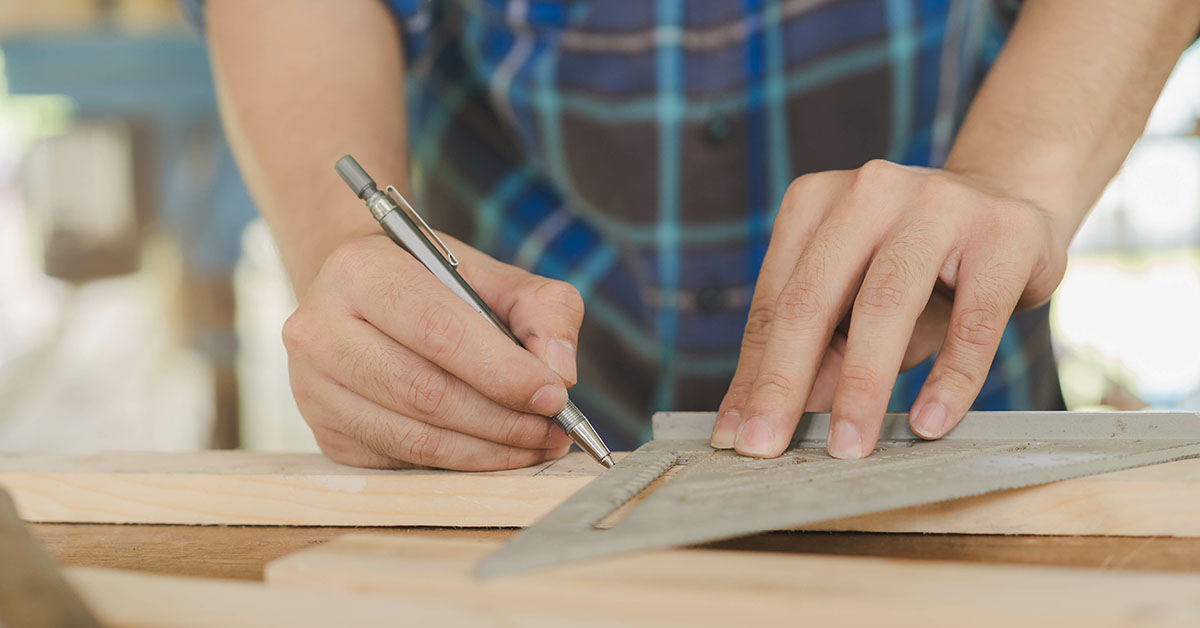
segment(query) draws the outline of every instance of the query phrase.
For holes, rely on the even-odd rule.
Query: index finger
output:
[[[770,332],[746,407],[746,419],[737,435],[734,448],[743,455],[759,457],[776,457],[785,450],[803,412],[825,350],[863,271],[872,235],[865,229],[854,229],[847,222],[826,221],[818,230],[799,258],[773,309]]]
[[[737,361],[737,365],[726,394],[721,402],[710,441],[711,447],[725,449],[734,447],[737,433],[743,422],[744,407],[750,396],[769,337],[776,299],[794,269],[796,252],[800,251],[818,228],[829,200],[839,188],[828,182],[828,176],[819,181],[810,176],[796,179],[788,188],[773,226],[770,241],[755,285]]]

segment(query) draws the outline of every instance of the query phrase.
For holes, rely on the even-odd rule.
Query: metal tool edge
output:
[[[969,412],[958,426],[941,438],[950,440],[1013,439],[1079,439],[1096,438],[1179,439],[1200,438],[1200,412],[1162,411],[1129,412],[1031,411],[1027,412]],[[717,415],[711,412],[658,412],[652,416],[652,437],[657,440],[708,439]],[[792,441],[824,441],[829,428],[829,413],[806,413],[799,423]],[[908,413],[888,413],[883,420],[879,440],[916,440],[920,438],[909,429]]]

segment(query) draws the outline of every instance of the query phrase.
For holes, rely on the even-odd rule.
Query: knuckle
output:
[[[365,458],[360,451],[345,446],[319,437],[315,437],[320,451],[328,458],[334,462],[345,465],[359,467],[367,466],[364,459]]]
[[[839,377],[839,387],[851,392],[871,394],[879,390],[881,378],[875,370],[869,367],[862,365],[844,364]]]
[[[403,451],[395,437],[395,433],[390,428],[390,424],[381,422],[370,416],[363,414],[346,413],[333,417],[329,417],[328,426],[335,431],[345,434],[348,441],[352,443],[351,448],[386,456],[409,460],[404,457],[395,454]],[[314,423],[309,421],[310,427]]]
[[[382,432],[368,416],[341,411],[337,414],[333,414],[328,417],[330,425],[335,429],[351,436],[354,440],[373,451],[383,451],[385,443]]]
[[[941,386],[965,392],[977,390],[981,386],[984,375],[977,374],[962,361],[952,358],[948,358],[943,360],[935,381]]]
[[[526,465],[522,464],[522,450],[510,447],[505,449],[501,457],[501,467],[508,469],[519,468]]]
[[[429,466],[443,466],[444,461],[448,458],[444,441],[441,430],[435,429],[425,423],[418,423],[404,436],[402,449],[408,453],[410,461]]]
[[[411,369],[408,380],[407,395],[407,401],[415,411],[426,416],[442,416],[449,413],[451,381],[445,371],[437,367],[431,368],[420,366]]]
[[[1057,246],[1052,242],[1047,242],[1045,249],[1047,253],[1044,261],[1042,265],[1050,271],[1047,274],[1051,285],[1056,286],[1064,278],[1068,259],[1067,248],[1063,246]],[[1046,237],[1047,241],[1052,241],[1055,236],[1047,230]]]
[[[906,292],[907,283],[902,272],[895,270],[891,270],[874,274],[860,290],[858,297],[858,304],[860,308],[864,308],[875,313],[888,313],[898,309],[902,306]]]
[[[785,191],[783,198],[783,206],[787,208],[803,201],[805,197],[812,189],[812,187],[819,177],[819,173],[806,173],[796,178],[790,183]]]
[[[515,411],[508,411],[502,419],[499,432],[502,443],[517,446],[530,446],[543,444],[550,436],[548,421],[530,421],[531,416]]]
[[[313,434],[319,448],[326,457],[337,463],[351,466],[360,467],[378,466],[378,459],[356,442],[337,431],[317,425],[312,425]]]
[[[299,309],[287,318],[282,327],[281,333],[283,344],[289,353],[297,353],[316,344],[319,334],[317,326],[311,323],[308,315],[303,310]]]
[[[774,318],[782,321],[794,323],[808,321],[821,315],[824,310],[821,292],[815,284],[805,281],[792,281],[784,289],[779,296],[774,308]]]
[[[756,346],[764,346],[768,340],[773,308],[761,303],[755,303],[750,309],[744,331],[743,344],[750,344]]]
[[[301,417],[313,433],[319,444],[322,432],[341,434],[329,425],[334,422],[328,415],[317,410],[314,406],[300,400],[299,396],[296,397],[298,410],[300,411]],[[292,390],[296,390],[295,383]]]
[[[515,354],[514,359],[508,359],[501,353],[489,353],[480,359],[484,366],[467,385],[473,388],[487,398],[505,408],[518,411],[524,410],[538,390],[544,385],[555,383],[555,376],[545,367],[546,375],[533,375],[531,369],[542,369],[544,364],[530,355]]]
[[[461,348],[465,337],[465,331],[463,326],[458,324],[456,315],[452,308],[444,303],[428,304],[422,308],[417,321],[416,328],[426,351],[426,356],[435,363],[439,363],[452,356],[457,355]]]
[[[781,399],[790,397],[794,390],[793,385],[790,379],[781,373],[773,371],[769,371],[760,374],[755,382],[753,394],[756,396],[762,396]]]
[[[997,323],[994,310],[987,308],[972,308],[962,312],[952,320],[949,332],[956,343],[965,348],[977,350],[986,350],[997,344],[1003,331],[1003,327]]]
[[[502,462],[502,468],[509,469],[523,468],[534,464],[541,461],[542,453],[538,451],[513,447],[507,447],[503,455]]]
[[[544,280],[535,290],[535,295],[540,301],[560,309],[582,316],[584,309],[584,302],[578,290],[568,282],[557,280]]]
[[[367,254],[360,242],[354,240],[342,244],[333,250],[326,259],[322,267],[322,274],[328,274],[338,278],[345,278],[359,276],[367,264],[371,263],[371,257]]]
[[[299,380],[295,377],[290,378],[291,389],[293,393],[293,397],[298,409],[301,410],[303,416],[307,417],[307,413],[303,412],[311,405],[313,405],[316,400],[314,393],[313,388],[305,382]]]
[[[1008,260],[994,260],[985,271],[972,277],[972,306],[965,308],[963,312],[970,320],[979,317],[1004,318],[1011,310],[1012,304],[1024,286],[1019,263]]]
[[[395,373],[398,367],[402,378],[408,378],[412,368],[396,355],[389,352],[385,345],[370,343],[340,342],[332,344],[333,363],[337,365],[352,389],[362,394],[369,391],[383,397],[390,408],[395,410],[405,406]]]
[[[899,170],[899,167],[895,164],[883,159],[873,159],[866,162],[859,168],[855,174],[855,185],[868,185],[873,186],[893,179]]]
[[[521,434],[521,428],[520,413],[514,412],[507,412],[501,422],[500,428],[501,442],[508,444],[516,443]]]

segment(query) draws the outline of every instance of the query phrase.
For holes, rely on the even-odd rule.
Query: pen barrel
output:
[[[579,424],[583,423],[586,419],[585,415],[578,409],[572,401],[568,400],[565,406],[558,414],[551,418],[556,422],[565,433],[570,434]]]
[[[335,163],[335,170],[343,180],[359,198],[365,198],[368,191],[376,189],[376,183],[351,155],[345,155]]]
[[[467,282],[418,228],[405,213],[396,208],[379,218],[379,224],[391,239],[411,254],[434,275],[436,279],[469,305],[489,323],[519,345],[523,346],[517,338],[498,318]]]

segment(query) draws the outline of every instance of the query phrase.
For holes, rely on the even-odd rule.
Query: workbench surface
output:
[[[982,563],[1071,566],[1101,569],[1179,571],[1200,571],[1200,538],[964,535],[801,532],[776,532],[711,544],[708,548],[959,561]],[[63,566],[118,568],[153,573],[261,581],[266,562],[362,529],[341,527],[211,526],[79,524],[31,524],[32,532]],[[370,533],[468,539],[505,540],[517,530],[513,529],[412,528],[369,528]]]

